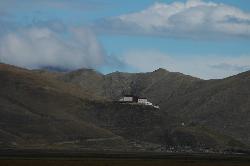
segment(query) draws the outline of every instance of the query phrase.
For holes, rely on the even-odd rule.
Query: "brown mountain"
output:
[[[130,150],[156,150],[174,147],[177,149],[190,148],[194,150],[205,149],[219,150],[232,149],[246,149],[250,144],[249,126],[250,110],[250,89],[249,85],[250,77],[249,72],[221,80],[203,80],[178,73],[169,72],[163,69],[159,69],[153,72],[145,73],[123,73],[117,72],[105,75],[90,69],[84,69],[63,73],[40,70],[33,71],[2,64],[0,64],[0,112],[1,116],[0,131],[0,146],[16,148],[70,148],[95,149]],[[132,94],[146,97],[155,104],[160,104],[160,110],[147,106],[121,104],[113,101],[126,94]]]
[[[58,81],[49,76],[41,75],[31,71],[2,64],[0,66],[0,115],[0,146],[5,147],[9,147],[26,148],[24,147],[49,148],[57,147],[59,148],[63,145],[71,146],[77,144],[86,148],[85,144],[91,147],[88,140],[102,138],[103,140],[111,138],[118,138],[110,145],[110,141],[106,141],[108,146],[115,146],[114,142],[120,146],[124,145],[125,141],[120,137],[107,130],[85,121],[83,117],[79,116],[81,110],[89,106],[91,102],[88,98],[94,98],[93,96],[83,91],[76,86]]]
[[[93,75],[89,78],[86,74],[90,70],[82,70],[71,72],[61,76],[60,79],[80,85],[80,86],[88,89],[89,85],[88,81],[95,82],[92,92],[112,100],[116,100],[125,94],[132,94],[146,97],[154,103],[160,105],[162,113],[167,114],[168,119],[172,128],[167,127],[169,132],[175,132],[175,127],[179,127],[184,122],[184,128],[194,130],[196,127],[198,131],[201,127],[205,127],[210,131],[219,135],[224,135],[229,138],[232,138],[250,145],[250,136],[248,131],[250,131],[250,79],[250,72],[241,73],[241,74],[227,78],[218,80],[203,80],[179,73],[175,73],[162,69],[155,70],[157,71],[146,73],[123,73],[117,72],[106,75],[102,75],[92,70]],[[78,72],[78,76],[74,74]]]
[[[127,73],[115,72],[107,75],[103,75],[93,70],[89,69],[82,69],[76,71],[70,72],[59,76],[58,78],[61,80],[79,85],[83,89],[99,96],[106,97],[104,98],[115,100],[119,99],[122,95],[127,94],[131,94],[148,97],[148,98],[157,102],[160,102],[160,98],[164,98],[171,97],[171,95],[176,95],[173,93],[187,93],[183,89],[187,90],[193,83],[193,82],[200,81],[200,79],[189,76],[179,73],[173,73],[163,69],[159,69],[153,72],[145,73]],[[159,101],[154,99],[159,98]],[[177,92],[178,89],[182,89],[181,90]],[[160,91],[163,89],[165,91]]]

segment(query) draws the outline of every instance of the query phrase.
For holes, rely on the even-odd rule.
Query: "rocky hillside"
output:
[[[125,151],[130,150],[144,151],[175,150],[191,149],[197,151],[208,149],[214,151],[219,151],[231,149],[247,149],[250,144],[249,126],[250,112],[250,89],[249,84],[250,76],[249,72],[221,80],[212,80],[206,81],[179,73],[174,73],[161,69],[147,73],[138,73],[134,74],[117,72],[105,75],[90,69],[83,69],[71,72],[54,72],[42,70],[32,71],[4,64],[0,64],[0,138],[0,147],[5,148],[72,148],[92,150],[104,149]],[[132,94],[146,97],[154,103],[160,105],[160,110],[147,106],[123,104],[115,102],[123,94]]]

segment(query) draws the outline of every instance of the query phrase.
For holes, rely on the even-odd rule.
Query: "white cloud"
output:
[[[175,72],[179,72],[201,78],[206,79],[224,78],[233,75],[237,74],[244,71],[250,70],[250,56],[245,55],[236,57],[216,56],[195,56],[181,57],[168,55],[157,51],[150,51],[146,50],[142,51],[132,51],[128,52],[123,55],[124,62],[128,65],[134,68],[139,72],[149,72],[155,70],[159,68],[164,68],[170,71]]]
[[[148,8],[139,12],[121,15],[116,17],[105,19],[99,22],[96,26],[97,30],[114,33],[137,34],[168,36],[186,37],[197,38],[205,38],[230,37],[234,36],[239,37],[250,37],[250,13],[245,12],[235,7],[224,4],[211,2],[207,2],[200,0],[188,0],[185,2],[175,2],[170,4],[162,3],[156,3]]]
[[[65,69],[75,69],[83,67],[95,68],[104,63],[104,53],[94,34],[88,29],[82,28],[72,28],[68,30],[67,35],[63,36],[48,28],[42,27],[31,27],[29,28],[23,28],[6,34],[0,38],[0,61],[6,63],[29,68],[38,68],[47,66],[64,68]]]

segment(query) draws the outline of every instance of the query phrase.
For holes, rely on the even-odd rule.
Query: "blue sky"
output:
[[[149,72],[161,67],[171,71],[180,72],[205,79],[218,78],[224,78],[250,69],[250,1],[242,0],[147,0],[140,1],[128,0],[74,0],[70,1],[64,0],[45,0],[41,1],[23,0],[1,0],[0,5],[0,61],[28,68],[39,68],[47,66],[59,67],[73,70],[84,67],[91,68],[107,73],[115,71],[132,72]]]

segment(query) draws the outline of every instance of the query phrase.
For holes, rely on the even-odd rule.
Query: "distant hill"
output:
[[[0,120],[0,147],[25,148],[29,147],[38,148],[79,148],[91,150],[96,149],[151,151],[155,151],[171,149],[180,150],[184,149],[198,151],[208,149],[214,151],[221,151],[231,149],[248,149],[250,144],[250,85],[250,71],[221,80],[204,80],[179,73],[175,73],[162,69],[146,73],[126,73],[116,72],[105,75],[91,69],[82,69],[70,72],[53,72],[46,70],[40,70],[32,71],[0,63]],[[125,94],[131,94],[146,97],[155,104],[160,105],[160,111],[149,106],[122,104],[114,102]]]

